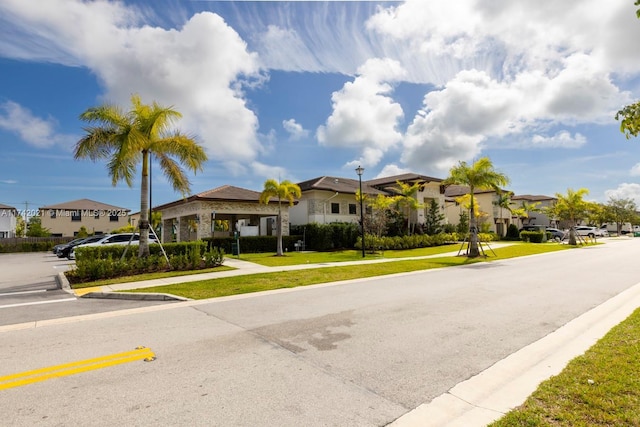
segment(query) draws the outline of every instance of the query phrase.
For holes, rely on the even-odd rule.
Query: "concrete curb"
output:
[[[480,373],[456,385],[450,390],[431,401],[420,406],[391,423],[389,427],[427,427],[431,426],[464,427],[485,426],[500,418],[512,409],[523,403],[537,388],[541,382],[561,372],[571,360],[585,352],[614,327],[631,315],[640,305],[640,282],[632,287],[569,322],[557,330],[501,360]]]
[[[114,292],[89,292],[81,296],[81,298],[111,299],[146,301],[189,301],[190,299],[170,294],[158,293],[136,293]]]

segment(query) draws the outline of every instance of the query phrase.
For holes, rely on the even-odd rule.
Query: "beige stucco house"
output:
[[[360,184],[359,180],[339,177],[324,176],[298,183],[302,194],[298,204],[290,209],[291,225],[302,225],[310,223],[326,224],[336,222],[360,222],[360,207],[356,197]],[[436,200],[439,206],[444,206],[444,198],[441,185],[442,180],[418,174],[410,173],[383,178],[362,181],[362,193],[374,199],[377,195],[393,196],[398,194],[398,181],[411,185],[417,183],[422,185],[421,190],[417,193],[416,198],[425,208],[412,212],[411,223],[424,223],[426,209],[431,200]]]
[[[128,225],[128,217],[130,210],[125,208],[107,204],[87,199],[82,199],[53,205],[40,207],[40,214],[42,227],[50,230],[52,236],[75,236],[83,226],[89,234],[101,234],[108,233],[115,229]]]
[[[18,211],[14,207],[2,204],[0,204],[0,238],[11,238],[16,237],[16,227],[17,223]]]
[[[511,205],[512,209],[522,208],[524,201],[524,206],[535,206],[535,209],[528,211],[526,217],[522,217],[514,216],[513,219],[520,229],[524,225],[542,225],[552,227],[558,227],[558,221],[554,218],[550,218],[545,212],[546,209],[552,207],[558,200],[554,197],[539,195],[517,195],[511,197]]]
[[[500,195],[494,190],[482,190],[474,189],[474,196],[477,204],[474,208],[478,217],[478,225],[481,231],[486,227],[487,231],[495,232],[501,235],[505,235],[508,227],[512,220],[512,215],[509,209],[496,206]],[[446,203],[445,204],[445,215],[447,223],[454,224],[459,224],[460,220],[460,214],[465,211],[469,215],[469,207],[458,202],[462,196],[470,194],[469,187],[461,185],[448,185],[445,190]]]
[[[260,204],[260,192],[241,188],[229,185],[225,185],[220,187],[193,195],[188,197],[158,206],[153,207],[154,212],[161,212],[162,216],[161,242],[176,242],[197,240],[208,237],[232,237],[236,231],[241,236],[277,235],[278,199],[272,198],[268,204]],[[283,235],[289,235],[289,203],[285,200],[282,204],[282,227]]]

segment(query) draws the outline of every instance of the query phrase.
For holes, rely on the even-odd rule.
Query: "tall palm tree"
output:
[[[470,220],[469,257],[478,257],[480,254],[478,244],[478,240],[477,219],[475,213],[474,192],[477,188],[479,190],[492,189],[496,191],[501,191],[500,187],[505,186],[510,182],[506,175],[495,170],[492,163],[488,157],[482,157],[471,165],[462,161],[456,166],[452,167],[450,171],[449,176],[444,182],[445,185],[455,184],[468,186],[471,198],[470,209]]]
[[[497,193],[497,196],[493,203],[493,205],[497,207],[499,211],[499,216],[500,222],[502,229],[500,234],[500,238],[504,236],[504,232],[506,232],[506,228],[503,220],[503,210],[505,209],[512,213],[511,202],[511,197],[512,193],[508,191],[501,191]]]
[[[405,208],[407,213],[407,234],[411,236],[411,215],[413,211],[422,208],[424,205],[418,202],[417,197],[417,193],[422,189],[423,185],[417,182],[412,185],[400,181],[396,181],[398,187],[396,189],[399,196],[397,200],[399,204]]]
[[[140,230],[139,257],[149,256],[149,168],[150,154],[158,159],[160,168],[175,190],[187,195],[190,191],[190,182],[181,164],[194,172],[202,170],[202,165],[207,159],[204,149],[191,137],[169,128],[182,115],[171,107],[163,107],[154,102],[150,105],[143,104],[138,95],[131,95],[131,109],[125,112],[118,106],[107,104],[89,108],[80,115],[80,119],[91,125],[83,129],[87,133],[77,142],[74,152],[75,159],[88,158],[93,161],[108,159],[108,170],[114,186],[120,181],[125,181],[131,188],[138,164],[142,163],[140,218],[139,226]]]
[[[282,231],[282,212],[281,205],[283,200],[288,201],[290,207],[292,206],[296,198],[301,198],[301,190],[299,186],[287,180],[279,182],[274,179],[268,179],[264,184],[264,188],[260,196],[260,203],[268,204],[271,198],[277,198],[278,200],[277,242],[277,256],[283,256]]]

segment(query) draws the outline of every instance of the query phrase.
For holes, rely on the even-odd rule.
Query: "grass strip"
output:
[[[166,278],[183,276],[188,275],[193,275],[231,270],[235,270],[235,268],[226,266],[217,267],[199,270],[177,271],[158,272],[152,273],[146,273],[137,275],[125,276],[109,279],[105,279],[92,282],[81,283],[70,285],[74,289],[80,289],[89,287],[104,286],[116,284]]]
[[[582,355],[572,360],[560,374],[542,383],[534,393],[522,405],[491,425],[493,427],[524,426],[528,427],[547,426],[571,427],[626,426],[640,426],[640,361],[638,357],[640,350],[640,308],[612,330]]]

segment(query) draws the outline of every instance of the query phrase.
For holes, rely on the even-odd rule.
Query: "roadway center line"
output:
[[[156,358],[154,353],[149,348],[143,347],[137,347],[135,350],[121,353],[98,357],[90,359],[27,371],[20,373],[0,377],[0,390],[27,385],[33,383],[47,380],[53,378],[66,376],[107,367],[139,360],[152,361]]]
[[[25,294],[39,293],[43,292],[47,292],[46,288],[41,290],[23,291],[4,293],[0,293],[0,297],[5,296],[9,296]]]
[[[4,305],[0,305],[0,309],[4,308],[8,308],[24,306],[35,305],[54,303],[63,302],[74,301],[78,300],[75,298],[67,298],[63,299],[49,300],[36,302],[22,303],[10,304]]]

